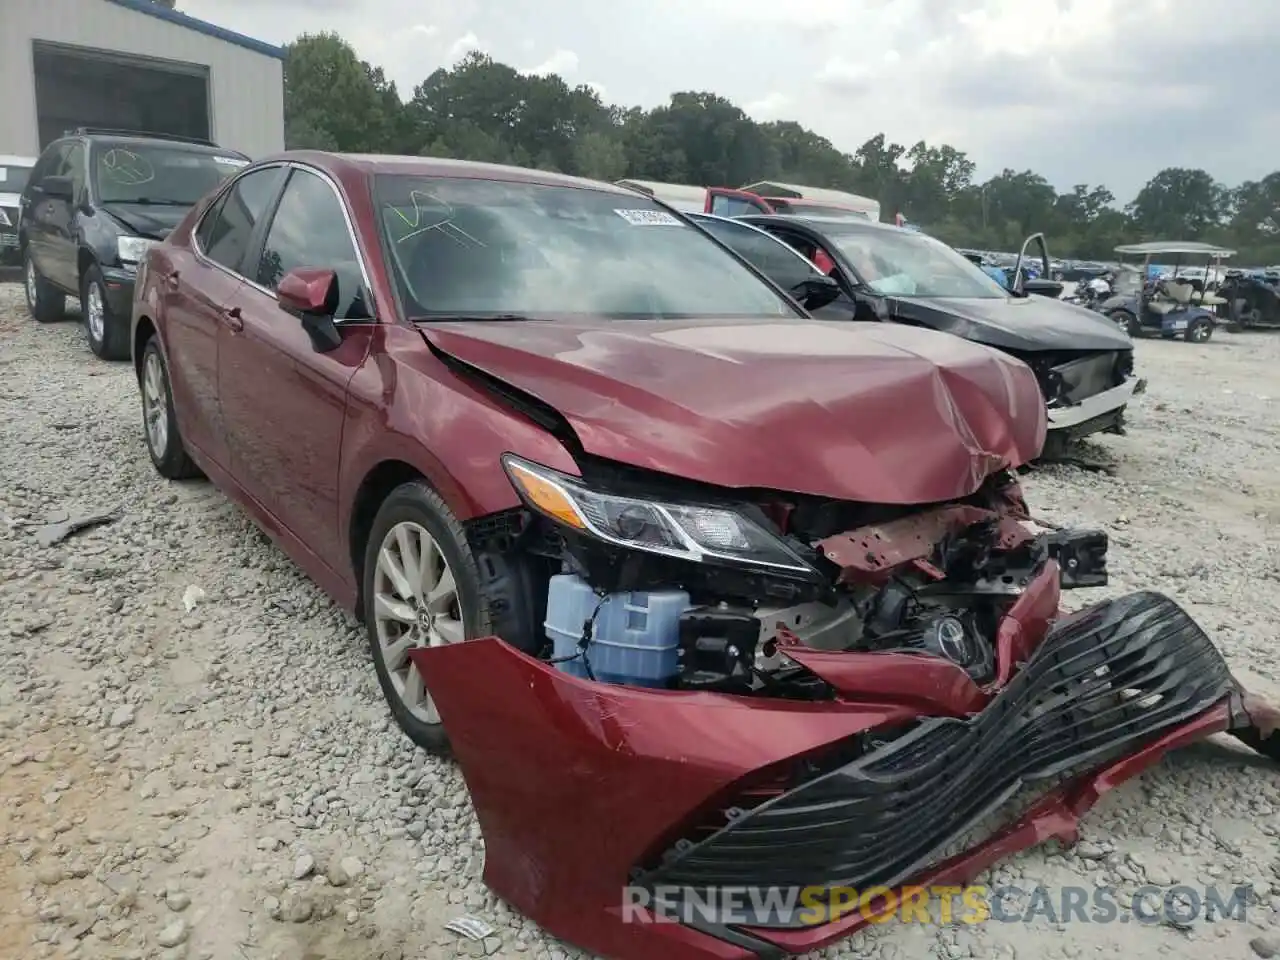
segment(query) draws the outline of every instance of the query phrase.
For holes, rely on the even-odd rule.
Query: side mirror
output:
[[[309,268],[297,268],[286,273],[277,284],[277,296],[281,309],[299,318],[318,353],[330,352],[342,344],[342,337],[334,321],[338,300],[338,283],[336,274],[332,269]]]
[[[1060,298],[1065,288],[1062,282],[1043,278],[1041,279],[1023,279],[1023,292],[1029,295],[1033,294],[1054,299]]]
[[[841,294],[840,284],[830,276],[815,275],[792,287],[790,293],[806,310],[815,310],[834,302]]]
[[[46,198],[62,200],[69,202],[74,201],[74,184],[71,178],[62,176],[51,176],[43,178],[40,182],[39,187]]]

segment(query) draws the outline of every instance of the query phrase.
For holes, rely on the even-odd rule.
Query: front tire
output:
[[[1205,343],[1212,337],[1214,326],[1212,322],[1204,318],[1200,318],[1190,323],[1185,333],[1185,338],[1188,342],[1195,343]]]
[[[95,263],[86,270],[81,282],[81,309],[89,348],[93,354],[103,360],[116,361],[128,359],[129,352],[127,323],[113,310],[107,297],[105,280],[99,267]]]
[[[66,310],[66,297],[59,289],[44,279],[34,261],[29,248],[23,254],[24,288],[28,311],[38,323],[52,323],[64,319]]]
[[[161,476],[173,480],[189,479],[200,476],[200,472],[187,453],[180,434],[173,406],[171,385],[166,363],[157,337],[153,335],[144,347],[139,382],[142,405],[144,430],[148,449],[154,466]]]
[[[1132,338],[1136,338],[1141,334],[1141,329],[1134,314],[1126,310],[1116,310],[1107,315],[1114,322]]]
[[[410,740],[435,755],[449,754],[449,739],[418,669],[408,658],[409,649],[462,642],[493,633],[488,611],[482,601],[481,574],[461,524],[440,496],[423,481],[411,481],[396,488],[382,504],[374,520],[365,554],[363,576],[364,618],[375,671],[393,717]]]

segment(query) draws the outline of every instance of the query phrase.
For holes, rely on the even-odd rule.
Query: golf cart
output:
[[[1234,255],[1234,251],[1206,243],[1157,241],[1116,247],[1114,251],[1122,257],[1142,257],[1141,268],[1122,263],[1113,286],[1113,295],[1097,308],[1134,337],[1149,333],[1158,333],[1167,340],[1182,335],[1188,342],[1202,343],[1210,339],[1216,326],[1222,322],[1217,309],[1228,302],[1214,292],[1213,278],[1217,275],[1221,260]],[[1205,275],[1206,281],[1198,284],[1179,274],[1186,259],[1206,261]],[[1153,262],[1167,264],[1172,257],[1173,269],[1171,275],[1151,277]]]

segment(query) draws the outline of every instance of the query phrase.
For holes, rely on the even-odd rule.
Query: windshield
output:
[[[378,175],[375,190],[387,254],[407,315],[417,318],[446,317],[464,318],[585,315],[633,319],[740,317],[801,317],[799,310],[696,227],[672,215],[647,198],[581,188],[460,178],[429,179],[402,175]]]
[[[94,152],[93,175],[97,197],[101,203],[135,203],[192,206],[225,179],[250,162],[233,154],[218,154],[176,146],[144,143],[104,145]]]
[[[838,225],[825,230],[831,241],[850,262],[860,279],[874,293],[889,296],[895,295],[935,298],[1005,299],[1009,293],[982,270],[952,248],[925,235],[893,229],[841,229]]]
[[[1141,268],[1126,265],[1122,265],[1115,271],[1115,278],[1112,284],[1112,289],[1115,294],[1128,295],[1135,295],[1141,291],[1143,286],[1143,278]]]
[[[30,171],[30,167],[6,165],[0,164],[0,193],[21,193],[26,185]]]

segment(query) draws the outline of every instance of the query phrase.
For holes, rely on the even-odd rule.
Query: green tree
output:
[[[1228,193],[1204,170],[1181,168],[1168,168],[1159,172],[1144,186],[1128,209],[1135,228],[1148,239],[1172,239],[1195,240],[1222,222]]]
[[[335,33],[310,35],[304,34],[286,48],[284,98],[286,145],[293,149],[310,147],[355,152],[375,152],[385,148],[388,101],[375,84],[368,65],[360,61],[351,47]]]
[[[334,34],[303,35],[287,48],[285,67],[286,142],[289,146],[343,151],[415,153],[530,166],[607,180],[631,177],[709,186],[739,186],[757,180],[779,180],[852,191],[879,199],[885,220],[900,212],[928,232],[954,245],[1014,251],[1030,232],[1046,232],[1055,255],[1111,259],[1115,245],[1140,239],[1207,239],[1237,249],[1240,263],[1280,263],[1280,171],[1228,190],[1202,170],[1171,168],[1157,173],[1123,211],[1106,185],[1079,184],[1060,194],[1037,172],[1007,169],[982,183],[974,181],[974,163],[953,145],[918,142],[909,148],[875,133],[850,155],[794,121],[755,122],[730,100],[709,91],[679,91],[653,110],[606,104],[587,86],[571,86],[561,77],[527,75],[477,52],[452,67],[435,69],[416,86],[407,104],[380,67],[360,60],[350,46]]]

